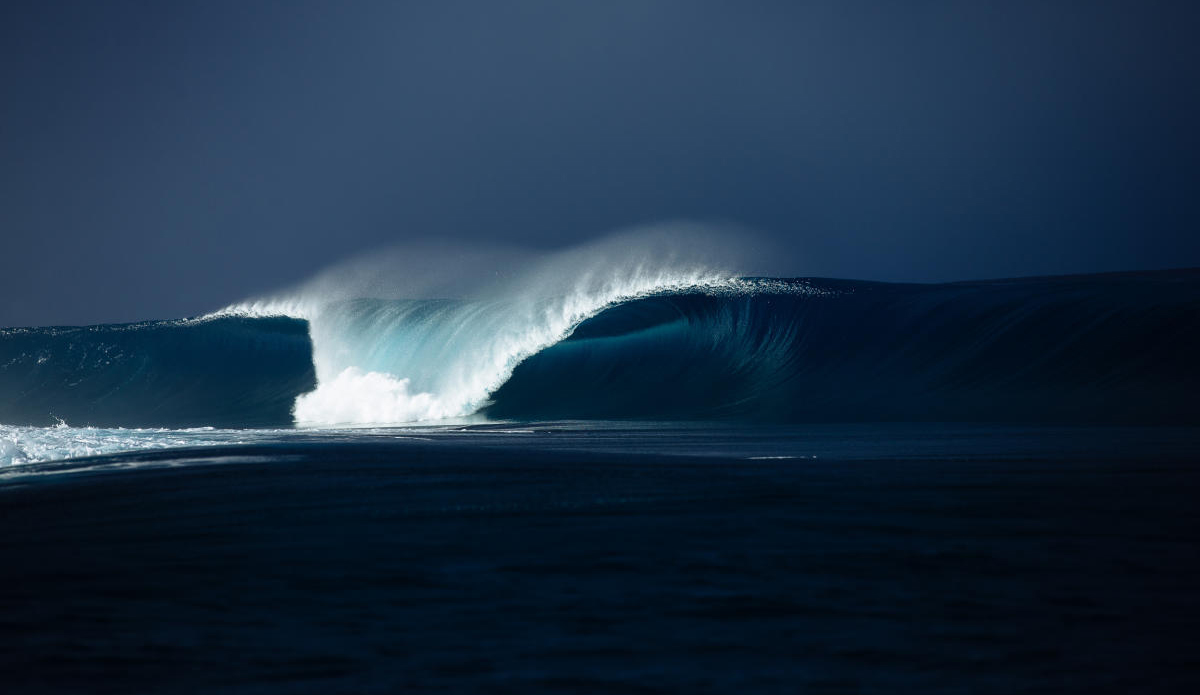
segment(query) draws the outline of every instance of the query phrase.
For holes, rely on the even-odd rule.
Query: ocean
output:
[[[449,298],[292,297],[244,303],[201,317],[118,325],[0,329],[0,674],[6,692],[922,692],[1192,692],[1200,690],[1200,506],[1200,406],[1200,270],[922,285],[640,273],[619,280],[574,277],[571,292],[524,291]]]

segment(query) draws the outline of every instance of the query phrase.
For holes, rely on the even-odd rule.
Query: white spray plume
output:
[[[309,320],[318,388],[297,398],[294,409],[296,424],[303,426],[398,424],[470,415],[481,407],[523,359],[567,337],[581,322],[617,303],[654,294],[687,290],[721,293],[749,291],[751,286],[738,278],[738,250],[747,247],[728,234],[695,225],[674,224],[632,230],[565,251],[539,254],[498,247],[432,245],[398,247],[337,265],[295,289],[276,296],[233,305],[212,315],[286,315]]]

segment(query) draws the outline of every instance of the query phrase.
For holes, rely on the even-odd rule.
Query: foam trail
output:
[[[32,427],[0,425],[0,467],[15,464],[36,463],[130,451],[185,447],[200,447],[242,443],[245,435],[239,431],[202,428],[172,430],[159,428],[147,429],[72,427],[60,422],[56,427]]]
[[[523,359],[565,338],[578,324],[617,303],[660,293],[693,290],[723,293],[747,288],[727,266],[730,258],[719,237],[694,229],[640,230],[569,251],[533,259],[511,252],[466,252],[450,249],[392,252],[384,260],[360,261],[328,271],[298,290],[276,297],[233,305],[217,314],[286,315],[309,320],[318,388],[297,398],[294,410],[296,425],[307,426],[394,424],[467,416],[477,411]]]

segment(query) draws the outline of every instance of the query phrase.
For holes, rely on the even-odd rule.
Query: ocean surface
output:
[[[200,317],[117,325],[0,329],[0,681],[5,692],[889,692],[1200,692],[1200,320],[1200,270],[923,285],[738,277],[638,268],[623,274],[567,273],[474,296],[389,298],[304,293],[246,302]]]

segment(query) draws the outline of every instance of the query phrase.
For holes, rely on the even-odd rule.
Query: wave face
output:
[[[204,319],[79,328],[8,329],[0,331],[0,423],[47,426],[59,421],[98,427],[257,427],[395,424],[477,414],[494,419],[619,419],[776,421],[949,421],[1200,424],[1195,395],[1200,389],[1200,270],[927,285],[902,285],[851,281],[735,279],[697,272],[666,274],[641,270],[618,276],[585,274],[564,291],[509,292],[481,298],[401,300],[349,299],[291,309],[299,318],[237,315],[277,313],[278,307],[237,307]]]
[[[841,281],[812,281],[806,293],[764,291],[739,297],[687,293],[645,298],[607,310],[579,326],[569,338],[533,356],[517,367],[483,412],[495,418],[556,418],[740,419],[792,422],[847,421],[996,421],[1070,423],[1200,423],[1200,367],[1200,271],[1181,271],[927,285],[905,285]]]
[[[632,287],[625,283],[612,291],[535,299],[417,300],[355,300],[326,306],[309,319],[318,384],[315,391],[298,396],[294,409],[297,425],[312,426],[391,424],[470,416],[486,403],[489,395],[503,384],[522,360],[566,338],[577,325],[610,304],[675,287],[700,288],[710,292],[734,291],[720,281],[689,278]]]
[[[100,427],[266,427],[291,426],[294,398],[316,386],[306,323],[288,318],[258,319],[229,317],[206,320],[181,320],[71,328],[0,329],[0,423],[42,426],[63,422]]]

